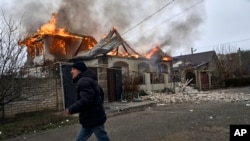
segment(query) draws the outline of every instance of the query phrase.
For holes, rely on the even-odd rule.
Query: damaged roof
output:
[[[112,56],[129,57],[133,57],[137,58],[142,57],[142,56],[130,47],[126,42],[120,35],[114,27],[109,33],[109,34],[99,41],[91,50],[84,52],[78,54],[74,59],[78,59],[93,58],[95,57],[108,55]]]
[[[72,50],[70,56],[74,56],[78,54],[79,52],[91,49],[97,42],[92,36],[81,35],[73,33],[69,33],[68,31],[68,33],[64,35],[49,33],[35,33],[21,41],[20,41],[17,43],[21,46],[27,46],[29,55],[33,57],[36,56],[43,54],[45,52],[44,49],[45,46],[48,45],[51,53],[54,55],[58,54],[58,52],[55,53],[55,50],[68,50]],[[46,41],[50,43],[48,44],[45,43]],[[67,55],[67,51],[66,52]]]
[[[210,51],[206,52],[203,52],[194,54],[184,55],[172,57],[174,58],[174,64],[179,64],[178,66],[183,64],[194,67],[198,67],[203,65],[209,63],[209,62],[214,55],[216,55],[215,51]]]

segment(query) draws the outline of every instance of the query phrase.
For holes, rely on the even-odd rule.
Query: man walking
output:
[[[90,136],[91,136],[93,132],[98,140],[99,141],[109,141],[109,138],[104,126],[104,124],[106,121],[106,115],[103,106],[103,92],[102,90],[97,83],[97,77],[95,73],[86,67],[85,63],[81,62],[77,62],[73,64],[71,72],[73,80],[74,81],[72,82],[77,84],[77,101],[66,109],[66,114],[71,115],[77,113],[79,113],[79,121],[81,125],[81,127],[78,135],[76,139],[76,141],[87,141]]]

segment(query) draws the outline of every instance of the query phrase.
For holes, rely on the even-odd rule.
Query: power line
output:
[[[192,8],[196,6],[205,0],[200,0],[202,1],[199,1],[196,3],[187,8],[180,12],[169,18],[165,20],[159,24],[155,25],[155,26],[148,30],[141,34],[143,34],[143,35],[148,32],[154,29],[155,28],[159,27],[159,25],[164,24],[162,23],[168,22],[173,19],[181,15]],[[135,38],[139,36],[137,36],[133,39],[137,39]]]
[[[222,46],[224,45],[228,45],[238,43],[249,41],[250,41],[250,38],[245,38],[247,39],[243,39],[235,41],[227,42],[216,44],[204,46],[199,46],[192,48],[199,52],[203,52],[206,50],[203,50],[199,51],[199,49],[207,48],[210,47],[214,47],[212,46],[217,47],[215,46],[220,47],[229,47],[227,46]],[[188,53],[190,48],[181,48],[184,50],[179,54],[184,55],[185,53],[190,54]],[[236,49],[237,50],[230,50],[230,52],[233,52],[238,51],[239,47],[238,45]],[[249,48],[245,49],[240,47],[241,51],[242,49],[245,50],[249,50]],[[178,54],[177,56],[179,56]]]
[[[250,38],[248,38],[244,39],[235,41],[220,43],[211,45],[203,46],[199,46],[194,48],[205,48],[209,47],[220,46],[229,44],[233,44],[247,41],[250,41]]]
[[[162,10],[168,6],[175,1],[173,0],[170,2],[169,2],[162,7],[158,10],[149,16],[147,17],[143,20],[137,24],[133,26],[126,31],[121,34],[122,35],[123,35],[132,30],[147,20],[153,16],[158,13]]]

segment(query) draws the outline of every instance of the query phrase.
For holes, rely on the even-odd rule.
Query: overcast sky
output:
[[[198,52],[216,49],[219,46],[231,46],[232,49],[237,50],[239,47],[243,50],[250,50],[250,0],[205,0],[206,17],[207,16],[206,20],[202,26],[201,35],[201,41],[196,41],[194,47]],[[228,44],[222,44],[226,42]]]
[[[250,50],[250,0],[173,0],[149,0],[139,1],[129,0],[122,2],[118,0],[109,0],[108,2],[103,0],[76,0],[72,1],[60,0],[9,0],[0,0],[1,8],[19,18],[24,14],[24,23],[27,28],[32,28],[37,29],[43,24],[48,22],[51,16],[52,12],[59,13],[62,25],[66,25],[71,31],[81,34],[89,34],[98,40],[106,34],[113,26],[117,27],[118,31],[129,44],[139,52],[148,50],[157,44],[161,46],[163,50],[173,56],[187,54],[191,53],[191,48],[195,48],[196,52],[201,52],[214,50],[218,51],[222,48],[230,48],[235,51],[239,48],[242,50]],[[142,22],[145,18],[149,18],[143,22]]]

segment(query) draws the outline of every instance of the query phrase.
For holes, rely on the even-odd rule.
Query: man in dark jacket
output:
[[[76,139],[76,141],[87,141],[90,136],[91,136],[93,132],[98,140],[99,141],[109,141],[109,138],[106,131],[105,130],[104,124],[106,121],[106,115],[103,106],[103,102],[101,96],[103,93],[101,89],[97,83],[97,77],[95,73],[87,68],[85,64],[82,62],[77,62],[73,64],[71,72],[73,80],[74,81],[72,82],[77,84],[77,101],[66,109],[66,114],[71,115],[77,113],[79,113],[79,121],[82,126],[78,135]]]

